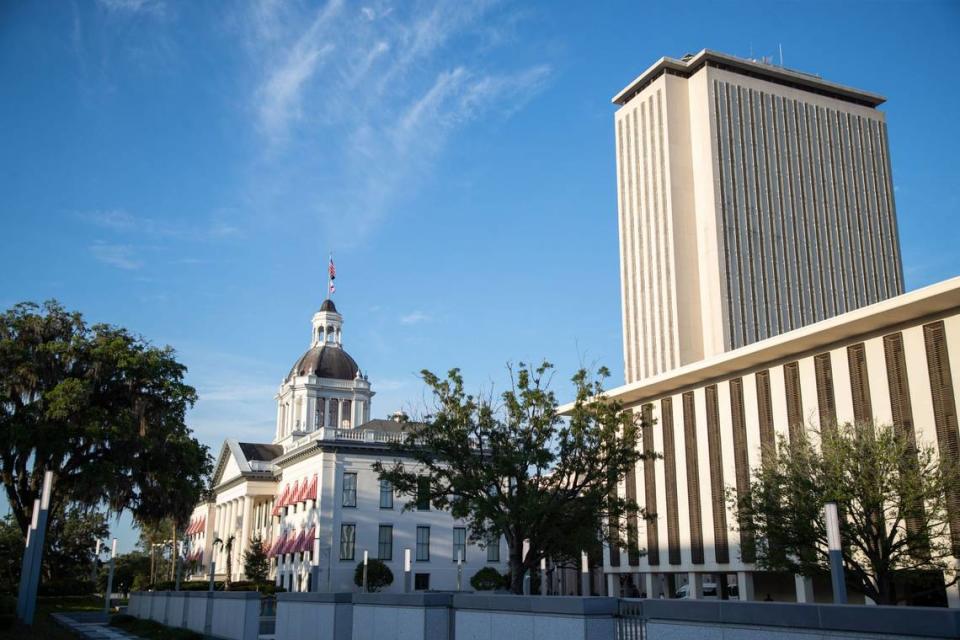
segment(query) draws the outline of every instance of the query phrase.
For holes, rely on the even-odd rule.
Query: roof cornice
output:
[[[613,103],[621,106],[626,104],[649,84],[667,72],[688,78],[708,64],[726,69],[733,72],[813,92],[860,105],[875,108],[887,100],[882,96],[824,80],[818,76],[797,71],[774,65],[736,57],[707,49],[703,49],[686,61],[663,56],[612,98]]]

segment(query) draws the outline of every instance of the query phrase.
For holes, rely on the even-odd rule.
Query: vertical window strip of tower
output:
[[[684,437],[690,537],[691,563],[696,564],[704,564],[704,551],[702,531],[702,512],[700,496],[697,432],[694,392],[690,391],[683,394],[682,398],[683,408]]]
[[[673,565],[681,564],[680,539],[679,508],[677,488],[677,470],[676,465],[675,430],[672,398],[668,397],[661,400],[660,422],[663,435],[663,460],[665,476],[666,492],[668,555],[668,562]]]
[[[955,461],[960,459],[960,434],[958,430],[956,403],[943,320],[923,326],[928,369],[939,453],[941,458]],[[960,555],[960,491],[953,489],[948,496],[947,505],[954,555]]]
[[[717,392],[716,384],[705,387],[709,463],[711,487],[711,499],[713,515],[713,519],[715,558],[717,563],[724,564],[729,563],[729,549],[726,516],[725,489],[723,474],[723,466]]]

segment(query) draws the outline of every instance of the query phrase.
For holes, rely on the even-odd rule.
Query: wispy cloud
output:
[[[399,321],[402,324],[410,325],[422,323],[430,321],[433,317],[421,311],[417,310],[400,317]]]
[[[143,265],[143,261],[137,257],[135,248],[129,245],[111,244],[98,242],[89,247],[90,252],[93,254],[94,258],[103,263],[124,270],[135,270],[140,269]]]
[[[244,42],[256,73],[250,95],[250,108],[267,151],[255,166],[255,199],[262,210],[271,210],[281,198],[287,208],[297,199],[299,212],[319,220],[348,242],[361,238],[430,177],[451,138],[477,120],[508,118],[547,86],[553,71],[547,62],[519,63],[513,55],[494,63],[489,49],[511,42],[509,37],[493,38],[500,24],[509,32],[524,10],[493,1],[390,5],[377,1],[359,7],[337,0],[330,0],[321,6],[304,10],[287,3],[256,4],[246,12]]]
[[[170,220],[163,220],[147,216],[135,215],[123,209],[102,210],[75,212],[78,218],[89,225],[120,234],[134,233],[139,236],[168,237],[202,240],[231,237],[241,234],[237,226],[216,218],[199,222],[181,223]]]
[[[160,18],[165,16],[167,12],[167,4],[162,0],[97,0],[97,4],[106,10],[113,13],[147,15]]]

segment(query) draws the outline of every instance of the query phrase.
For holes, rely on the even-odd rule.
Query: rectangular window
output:
[[[943,459],[956,461],[960,456],[960,434],[958,428],[955,394],[947,348],[944,323],[940,321],[923,326],[932,400],[939,455]],[[960,555],[960,491],[951,488],[947,496],[947,511],[954,551],[954,555]]]
[[[340,560],[353,561],[355,556],[356,528],[356,524],[342,524],[340,532]]]
[[[657,517],[655,462],[657,462],[653,439],[653,427],[652,404],[645,404],[641,409],[642,421],[641,429],[643,450],[646,457],[643,461],[644,483],[644,503],[648,517]],[[660,565],[658,519],[647,520],[646,534],[647,540],[647,560],[649,565]]]
[[[872,406],[869,388],[869,380],[864,343],[848,346],[848,360],[853,404],[854,420],[857,425],[872,425],[873,418],[872,413]]]
[[[392,560],[393,540],[393,525],[379,525],[378,548],[378,559],[383,560]]]
[[[380,509],[393,509],[393,498],[394,494],[392,484],[389,480],[380,480]]]
[[[425,591],[430,589],[430,573],[414,573],[414,589],[417,591]]]
[[[725,495],[721,441],[718,410],[717,391],[716,385],[711,385],[705,388],[709,464],[711,485],[711,497],[713,514],[715,549],[716,562],[722,564],[729,563],[729,550],[727,534]]]
[[[347,507],[356,507],[357,503],[357,473],[344,473],[343,476],[342,499],[342,506]]]
[[[487,557],[487,562],[494,562],[492,563],[500,562],[500,541],[498,536],[496,539],[490,541],[486,547]]]
[[[735,475],[737,496],[741,497],[749,492],[750,484],[750,473],[748,455],[746,423],[743,396],[743,385],[741,377],[730,381],[732,429],[734,449]],[[741,518],[739,522],[741,534],[741,559],[745,562],[755,562],[755,551],[753,531],[749,518]]]
[[[430,561],[430,526],[418,526],[416,530],[416,561]]]
[[[900,332],[883,337],[883,342],[893,425],[897,433],[906,439],[909,444],[912,456],[908,463],[916,469],[916,437],[913,425],[912,409],[902,336]],[[922,503],[913,504],[906,521],[908,531],[915,534],[925,531],[924,510]]]
[[[430,510],[430,477],[419,477],[417,485],[417,510],[424,511]]]
[[[757,394],[759,431],[761,450],[761,461],[764,466],[773,459],[775,453],[776,441],[773,423],[772,400],[770,386],[769,371],[765,370],[756,373],[755,378]]]
[[[639,553],[638,532],[637,515],[631,515],[628,511],[628,516],[626,528],[627,542],[628,562],[630,566],[639,566],[639,561],[640,557]],[[637,500],[637,489],[636,470],[635,466],[632,462],[626,473],[625,482],[625,496],[626,502],[630,505],[635,505]]]
[[[466,562],[466,528],[460,527],[455,527],[453,530],[453,555],[452,560],[455,561],[462,558]]]
[[[785,385],[788,424],[790,440],[795,440],[798,435],[803,433],[804,425],[801,390],[799,372],[799,367],[797,361],[783,365]]]
[[[835,429],[836,423],[836,406],[830,353],[825,353],[815,356],[814,361],[820,425],[821,430]]]
[[[661,402],[661,419],[663,439],[663,460],[665,472],[665,481],[667,497],[667,526],[668,548],[668,562],[675,565],[681,563],[681,558],[679,532],[679,513],[677,487],[677,477],[672,398],[663,398]]]
[[[691,556],[692,564],[704,564],[704,550],[702,532],[702,519],[699,480],[699,472],[696,418],[694,396],[693,392],[685,392],[683,397],[684,444],[685,448],[687,491],[688,495],[688,507],[690,534]]]

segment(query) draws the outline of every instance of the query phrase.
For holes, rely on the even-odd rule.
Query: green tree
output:
[[[249,547],[244,553],[243,561],[244,567],[244,572],[246,579],[255,583],[258,587],[266,582],[269,574],[269,558],[263,542],[259,536],[255,536],[250,541]]]
[[[106,516],[100,512],[74,507],[60,508],[60,512],[51,515],[50,524],[45,535],[45,546],[41,571],[41,584],[43,591],[78,595],[92,590],[94,573],[93,556],[97,540],[105,539],[109,532]],[[18,587],[24,547],[24,539],[12,514],[8,514],[0,523],[0,593],[14,592]]]
[[[149,522],[171,515],[185,521],[198,498],[211,465],[208,449],[194,438],[185,424],[185,412],[196,400],[195,390],[183,382],[186,368],[176,360],[171,347],[157,348],[124,329],[103,324],[87,325],[80,313],[67,311],[53,300],[42,305],[20,303],[0,315],[0,443],[0,476],[15,520],[25,536],[34,500],[39,494],[45,470],[56,472],[50,513],[60,513],[65,504],[95,508],[105,505],[114,514],[129,508],[137,520]]]
[[[550,363],[533,368],[522,363],[516,371],[510,368],[512,387],[500,396],[501,406],[495,407],[492,400],[466,395],[460,370],[453,369],[444,381],[427,370],[421,376],[433,393],[435,404],[432,413],[419,422],[411,422],[399,450],[416,461],[408,467],[399,459],[386,463],[378,460],[373,466],[383,479],[391,481],[398,492],[414,498],[405,508],[414,508],[418,493],[435,508],[450,510],[453,516],[467,521],[472,540],[481,542],[503,536],[508,546],[512,592],[521,593],[525,573],[537,566],[541,557],[570,553],[571,538],[586,546],[600,538],[600,523],[611,519],[610,535],[619,537],[619,523],[623,514],[643,513],[636,505],[616,495],[616,483],[644,456],[636,447],[639,419],[617,402],[603,397],[602,381],[609,373],[603,368],[592,381],[583,369],[573,377],[577,398],[565,419],[559,415],[557,399],[549,388]],[[529,553],[523,554],[524,540],[530,540]]]
[[[505,576],[501,575],[494,567],[483,567],[476,572],[470,579],[471,586],[477,591],[489,591],[509,587],[509,584]]]
[[[130,553],[118,555],[114,560],[114,591],[119,593],[128,594],[133,588],[135,584],[143,588],[149,587],[150,563],[149,555],[139,551],[135,551]],[[106,590],[108,567],[106,562],[100,569],[98,584],[99,589]]]
[[[368,558],[367,577],[367,592],[376,592],[388,586],[393,583],[394,577],[392,571],[385,563],[378,559]],[[363,563],[362,561],[357,564],[355,571],[354,580],[356,586],[363,587]]]
[[[829,557],[823,512],[825,503],[833,501],[838,505],[845,575],[849,584],[879,604],[896,603],[895,580],[898,574],[925,571],[943,572],[956,582],[950,560],[960,548],[956,531],[952,543],[947,512],[947,500],[960,495],[960,478],[956,461],[940,459],[932,447],[916,443],[913,434],[888,426],[847,424],[818,432],[819,445],[799,430],[789,441],[781,436],[772,458],[754,473],[748,492],[738,497],[731,495],[731,501],[738,512],[738,520],[749,528],[756,541],[757,562],[763,569],[782,570],[809,576],[829,571]]]
[[[232,551],[235,540],[235,535],[231,535],[224,540],[218,537],[213,540],[212,547],[220,546],[225,551],[226,559],[226,573],[224,583],[224,590],[230,590],[232,579],[233,562]]]

